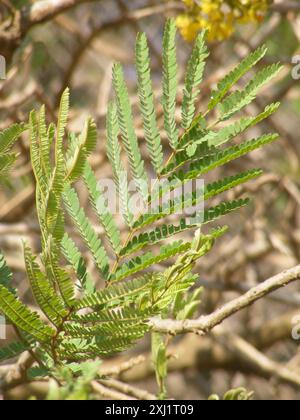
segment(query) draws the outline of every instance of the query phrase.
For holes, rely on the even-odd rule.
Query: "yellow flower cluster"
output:
[[[244,24],[254,22],[261,22],[268,10],[271,0],[182,0],[186,6],[186,13],[182,14],[177,17],[177,25],[181,32],[183,37],[188,41],[193,41],[200,30],[208,29],[208,40],[223,40],[231,36],[235,29],[235,24]]]

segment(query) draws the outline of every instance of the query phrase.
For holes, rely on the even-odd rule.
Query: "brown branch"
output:
[[[31,367],[34,362],[33,358],[29,352],[24,352],[20,358],[17,364],[14,365],[10,368],[5,369],[4,367],[2,371],[0,371],[2,378],[0,376],[0,385],[2,389],[12,388],[27,381],[27,370]]]
[[[84,3],[90,3],[95,2],[100,0],[43,0],[37,2],[30,6],[25,9],[23,13],[23,27],[27,30],[34,25],[42,23],[48,21],[52,19],[56,16],[74,7]]]
[[[145,357],[141,355],[140,356],[134,357],[127,361],[127,360],[123,362],[119,365],[114,365],[107,368],[103,367],[101,367],[99,374],[103,377],[108,377],[119,376],[124,373],[141,364],[145,361]]]
[[[253,374],[269,379],[274,376],[272,372],[268,372],[255,368],[252,364],[247,362],[242,354],[237,354],[222,344],[213,336],[207,336],[200,339],[196,335],[188,334],[176,344],[171,345],[169,350],[170,354],[176,356],[169,359],[168,369],[170,372],[179,371],[183,371],[190,368],[196,369],[199,371],[211,369],[224,369],[228,371],[239,371],[246,374]],[[238,331],[242,338],[246,338],[249,343],[259,351],[265,350],[271,347],[276,343],[291,339],[291,325],[292,319],[300,313],[297,311],[292,311],[269,321],[264,321],[262,325],[247,331],[244,330]],[[117,378],[123,382],[135,382],[143,380],[154,375],[154,370],[150,352],[126,361],[126,356],[119,356],[105,362],[101,368],[99,374],[101,377],[106,376],[112,376]],[[37,382],[27,383],[22,387],[8,393],[7,397],[15,399],[15,395],[34,395],[40,398],[44,398],[48,391],[48,385],[38,381]],[[0,367],[0,377],[4,375],[14,368],[14,365]],[[107,391],[111,397],[110,390],[106,387],[98,389],[102,392],[97,395],[108,398]],[[105,390],[106,396],[102,394]],[[122,397],[126,396],[122,392]]]
[[[26,9],[24,13],[24,17],[26,21],[27,28],[32,26],[38,24],[48,21],[52,19],[56,16],[74,7],[84,3],[94,3],[101,0],[43,0],[35,3],[31,6]],[[182,10],[182,6],[174,1],[167,4],[161,5],[164,11],[172,9]]]
[[[245,374],[255,374],[261,377],[268,379],[272,378],[272,373],[256,369],[254,371],[254,366],[247,362],[241,354],[237,354],[216,339],[215,336],[208,335],[200,339],[197,335],[187,334],[180,340],[169,347],[169,354],[174,356],[169,359],[168,368],[169,372],[185,371],[187,369],[195,369],[199,371],[203,371],[221,369],[231,372],[241,372]],[[277,343],[289,340],[292,340],[291,331],[292,319],[300,312],[295,310],[268,321],[262,321],[263,324],[249,330],[242,329],[237,329],[238,334],[257,350],[261,352],[269,349]],[[144,361],[127,371],[121,372],[117,377],[124,382],[138,382],[154,375],[154,370],[150,352],[143,354]],[[121,356],[105,362],[102,368],[106,371],[110,371],[116,365],[123,365],[125,357]]]
[[[216,311],[209,315],[203,316],[198,319],[194,320],[177,321],[169,319],[170,320],[163,320],[156,318],[151,319],[150,324],[153,330],[162,333],[168,333],[173,335],[185,333],[189,332],[193,332],[199,335],[204,335],[220,324],[226,319],[245,308],[250,306],[258,300],[271,293],[299,279],[300,277],[300,265],[285,271],[271,278],[251,289],[243,295],[231,301]]]
[[[130,397],[126,395],[123,393],[110,389],[99,383],[95,381],[92,381],[91,384],[92,389],[94,393],[98,395],[101,399],[124,400],[135,400],[135,398]]]
[[[157,400],[156,396],[144,390],[122,382],[114,379],[110,379],[106,380],[101,380],[100,383],[110,389],[112,389],[122,393],[126,395],[130,396],[139,400]]]
[[[42,0],[24,8],[20,11],[16,12],[12,23],[10,27],[0,31],[0,42],[1,48],[0,53],[5,57],[7,61],[10,61],[15,50],[17,49],[28,32],[33,26],[49,21],[59,15],[79,5],[86,3],[94,3],[101,0]],[[160,8],[160,13],[164,13],[169,10],[175,10],[182,7],[176,2],[169,2],[171,3],[146,8],[139,11],[132,11],[133,14],[137,12],[136,18],[140,19],[150,14],[152,9]]]
[[[252,345],[244,339],[226,330],[222,330],[214,335],[229,351],[240,359],[244,363],[249,366],[250,370],[263,377],[270,378],[275,378],[281,382],[288,383],[297,387],[300,387],[300,377],[299,373],[281,365],[263,354]]]
[[[295,1],[284,1],[281,3],[275,4],[271,6],[271,10],[284,14],[289,12],[292,11],[300,11],[300,3]]]
[[[72,59],[66,70],[59,90],[56,96],[56,105],[58,105],[63,91],[68,86],[79,63],[85,53],[96,39],[103,33],[109,30],[112,30],[122,25],[134,22],[155,15],[159,15],[174,8],[174,3],[169,3],[167,4],[161,4],[151,7],[147,7],[140,9],[132,10],[123,15],[105,23],[101,23],[92,29],[85,37],[81,39],[73,54]]]

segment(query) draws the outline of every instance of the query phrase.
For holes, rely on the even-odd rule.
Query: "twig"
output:
[[[91,386],[94,392],[100,396],[100,397],[105,399],[120,400],[133,400],[136,398],[132,398],[124,394],[117,391],[112,390],[97,382],[96,381],[92,381]]]
[[[97,111],[97,115],[99,118],[105,116],[110,96],[112,85],[112,73],[113,63],[110,61],[107,65],[103,76],[99,90],[98,98]]]
[[[19,359],[18,364],[12,365],[11,369],[4,369],[4,377],[0,378],[0,384],[2,389],[7,389],[12,388],[27,381],[27,376],[26,376],[28,368],[30,368],[34,362],[33,358],[29,352],[25,352]]]
[[[27,27],[42,23],[49,20],[58,15],[78,5],[85,3],[94,3],[101,0],[43,0],[35,3],[24,11],[24,19],[25,17]],[[167,4],[163,4],[159,7],[162,9],[162,12],[166,10],[182,10],[182,6],[174,1]]]
[[[14,220],[20,216],[21,212],[23,216],[27,209],[31,208],[34,202],[34,193],[35,189],[33,185],[29,185],[29,186],[19,193],[9,201],[1,208],[0,213],[0,221],[10,221]],[[16,216],[15,211],[17,214]]]
[[[13,25],[8,30],[0,31],[0,44],[2,48],[2,53],[8,61],[11,59],[15,50],[17,49],[28,32],[33,26],[46,22],[67,11],[79,5],[86,3],[94,3],[100,0],[40,0],[29,6],[23,8],[15,13]],[[181,4],[174,1],[169,3],[146,8],[138,12],[135,19],[140,19],[150,14],[152,9],[155,10],[160,9],[160,13],[164,13],[168,10],[177,10],[182,8]]]
[[[110,377],[114,376],[118,376],[137,366],[145,361],[145,357],[141,355],[139,356],[131,359],[122,363],[118,366],[106,367],[100,369],[100,375],[103,376]]]
[[[251,286],[243,283],[238,282],[230,283],[230,282],[225,284],[224,282],[207,280],[202,278],[197,284],[204,287],[209,290],[216,290],[224,292],[229,291],[235,291],[241,293],[245,293],[251,290]],[[291,305],[298,308],[300,307],[300,293],[289,293],[283,290],[280,290],[272,295],[265,297],[273,301],[286,304]]]
[[[150,319],[150,324],[153,330],[162,333],[167,333],[175,335],[189,332],[193,332],[203,336],[226,319],[243,309],[251,305],[258,300],[271,293],[299,279],[300,277],[300,265],[299,265],[291,269],[285,271],[269,279],[255,287],[240,297],[231,301],[216,311],[209,315],[203,316],[195,320],[175,321],[177,320],[165,320],[154,318]]]
[[[12,96],[4,100],[0,100],[0,110],[10,109],[12,108],[16,108],[16,109],[28,101],[32,99],[36,92],[36,86],[35,82],[31,81],[33,82],[28,82],[28,83],[24,91],[24,92],[21,93],[18,91]]]
[[[291,11],[300,11],[300,3],[295,1],[284,1],[284,2],[272,5],[271,8],[271,10],[281,13],[285,14]]]
[[[61,85],[59,92],[57,94],[56,104],[58,104],[60,100],[61,95],[65,87],[69,85],[75,71],[81,59],[87,50],[92,44],[96,38],[106,31],[111,30],[117,28],[121,25],[134,22],[154,15],[158,15],[164,13],[168,10],[171,10],[174,5],[173,3],[168,3],[166,4],[162,4],[151,7],[147,7],[140,9],[132,10],[122,16],[110,21],[103,23],[92,29],[90,33],[80,41],[79,45],[75,48],[71,62],[67,68],[63,79]]]
[[[223,331],[220,333],[214,334],[221,342],[224,345],[230,350],[234,352],[240,358],[253,367],[253,371],[256,371],[263,376],[276,378],[281,381],[289,383],[298,387],[300,386],[300,375],[276,362],[267,357],[242,338],[227,331]]]
[[[122,393],[133,397],[139,400],[157,400],[156,396],[142,389],[140,389],[122,382],[114,379],[111,379],[107,380],[102,380],[99,382],[111,389],[113,389],[122,392]]]
[[[232,372],[239,371],[247,375],[255,373],[259,376],[263,375],[261,371],[253,372],[253,368],[230,349],[225,348],[222,344],[209,335],[204,336],[200,340],[197,335],[187,334],[180,340],[170,346],[169,353],[177,357],[171,358],[168,365],[168,372],[174,372],[183,371],[187,369],[191,369],[201,371],[220,369]],[[270,348],[276,344],[292,340],[291,331],[292,319],[300,313],[296,310],[270,320],[261,319],[261,325],[254,328],[245,330],[245,328],[238,329],[238,333],[259,351],[264,351]],[[150,353],[145,353],[143,363],[128,371],[120,374],[118,379],[126,383],[143,381],[147,378],[153,376],[154,370]],[[107,369],[116,364],[122,363],[123,355],[104,363],[108,364]],[[270,376],[263,374],[264,377],[270,378]]]

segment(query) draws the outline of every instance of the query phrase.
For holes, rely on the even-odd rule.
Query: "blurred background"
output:
[[[112,96],[111,73],[113,63],[119,60],[124,66],[134,108],[137,103],[134,66],[134,45],[137,32],[145,31],[149,37],[154,84],[157,95],[157,109],[160,114],[161,40],[166,17],[175,16],[180,30],[178,37],[178,58],[182,84],[185,64],[192,47],[191,41],[198,30],[209,28],[210,57],[198,104],[199,111],[205,110],[211,88],[239,61],[257,47],[264,43],[269,47],[265,63],[281,62],[286,66],[272,87],[268,86],[246,112],[252,115],[260,112],[268,103],[280,101],[282,105],[278,113],[252,132],[253,136],[276,131],[281,135],[278,142],[222,169],[213,176],[231,174],[249,167],[263,168],[266,172],[260,179],[234,192],[237,197],[245,192],[255,198],[250,206],[229,218],[230,231],[197,268],[204,291],[199,313],[209,313],[221,304],[271,276],[300,262],[300,143],[299,134],[300,112],[300,49],[300,1],[245,1],[243,9],[231,5],[240,2],[210,1],[125,0],[73,1],[73,6],[43,16],[36,7],[31,16],[22,12],[37,3],[51,3],[51,1],[2,0],[0,6],[0,54],[6,58],[6,79],[0,81],[0,129],[18,121],[25,121],[30,110],[45,103],[49,122],[55,120],[60,96],[66,86],[70,86],[72,107],[69,126],[70,130],[79,131],[87,115],[94,117],[98,124],[99,136],[97,151],[91,161],[99,177],[110,177],[110,169],[105,154],[105,118],[107,105]],[[170,397],[180,399],[206,399],[212,392],[222,395],[230,388],[242,386],[254,391],[256,399],[300,399],[300,379],[275,376],[277,367],[287,367],[300,375],[300,360],[299,341],[293,340],[291,334],[293,317],[300,314],[300,285],[296,284],[269,297],[224,323],[222,333],[212,333],[204,338],[188,335],[174,339],[170,344],[168,388]],[[0,191],[0,246],[15,274],[15,281],[22,299],[34,305],[27,283],[23,262],[21,238],[29,241],[35,251],[39,252],[39,232],[34,206],[34,180],[30,163],[28,139],[25,135],[17,145],[19,155],[18,164]],[[134,351],[105,362],[109,366],[133,356],[143,355],[135,367],[121,375],[122,379],[155,393],[156,386],[149,354],[149,343],[146,338]],[[248,350],[235,347],[226,338],[226,329],[233,331],[253,349],[265,356],[260,365]],[[7,397],[14,398],[44,392],[42,384],[14,389]],[[136,125],[141,143],[143,139],[141,121],[136,117]],[[81,194],[83,206],[88,205],[84,190]],[[93,272],[93,264],[88,254],[89,267]],[[8,341],[13,338],[13,332],[9,331]],[[159,272],[165,267],[157,266]]]

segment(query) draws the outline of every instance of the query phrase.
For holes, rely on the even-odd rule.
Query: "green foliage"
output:
[[[43,308],[43,312],[51,322],[55,325],[59,325],[67,314],[67,312],[64,307],[64,303],[60,297],[56,295],[53,285],[49,283],[44,273],[40,269],[34,258],[31,253],[30,249],[25,245],[24,254],[27,275],[30,283],[33,294],[37,303],[39,307]]]
[[[64,196],[64,200],[66,208],[79,232],[93,256],[96,265],[99,269],[102,274],[106,278],[108,275],[109,267],[109,263],[107,254],[100,239],[92,226],[84,211],[81,207],[80,202],[76,191],[70,187],[66,189]]]
[[[0,350],[0,362],[4,360],[12,359],[18,356],[30,348],[30,347],[21,342],[13,342],[7,346],[1,347]]]
[[[103,194],[103,190],[100,189],[98,185],[97,179],[92,169],[88,163],[86,163],[84,171],[84,180],[89,192],[91,204],[96,213],[101,224],[104,228],[112,249],[116,253],[120,252],[121,247],[121,236],[116,223],[106,204],[106,201]]]
[[[91,381],[97,378],[100,366],[100,362],[86,362],[76,365],[70,365],[67,367],[58,368],[53,375],[65,384],[61,387],[55,379],[50,381],[48,394],[46,399],[50,401],[59,401],[63,400],[68,401],[84,401],[93,399],[93,394],[91,386]]]
[[[176,117],[175,113],[176,107],[177,83],[177,70],[176,47],[175,39],[176,35],[176,25],[173,20],[169,20],[166,25],[163,41],[163,99],[162,97],[164,113],[164,126],[171,146],[175,151],[179,142],[179,133],[176,124]]]
[[[243,60],[227,75],[218,83],[217,90],[212,92],[211,100],[209,104],[209,110],[213,109],[226,95],[235,84],[265,56],[267,52],[267,49],[264,45],[248,56]]]
[[[159,393],[158,398],[161,399],[165,399],[167,394],[166,385],[165,381],[166,381],[168,371],[167,370],[167,347],[164,338],[161,334],[155,332],[151,334],[152,341],[151,339],[152,345],[152,360],[153,366],[155,370],[157,384],[159,389]]]
[[[136,45],[136,65],[138,77],[138,88],[141,112],[143,120],[144,129],[146,142],[153,166],[157,174],[161,172],[163,165],[163,154],[160,135],[158,129],[154,104],[154,96],[152,86],[150,70],[150,58],[146,35],[142,33],[138,35]]]
[[[89,294],[95,291],[94,283],[93,280],[89,274],[84,260],[79,250],[73,240],[66,234],[65,234],[62,241],[62,252],[67,261],[71,264],[72,269],[75,271],[78,281],[77,288],[84,293],[88,293]]]
[[[41,233],[41,253],[37,256],[33,255],[28,245],[24,246],[25,265],[32,291],[43,319],[23,305],[10,288],[11,275],[1,255],[0,260],[0,310],[20,332],[20,342],[1,350],[0,358],[11,358],[29,347],[42,368],[49,369],[49,376],[60,376],[51,370],[58,363],[64,370],[60,374],[67,385],[60,396],[54,384],[49,397],[65,398],[86,395],[86,381],[70,384],[69,378],[77,375],[69,368],[73,364],[125,350],[150,331],[149,318],[169,314],[180,320],[194,315],[199,304],[201,292],[196,285],[198,277],[192,273],[197,261],[209,252],[218,238],[226,233],[226,226],[204,232],[206,225],[248,204],[248,197],[227,202],[223,196],[216,204],[216,197],[259,176],[261,171],[256,169],[234,174],[207,184],[203,189],[171,198],[163,205],[156,202],[169,192],[259,148],[276,140],[277,134],[269,134],[237,144],[230,144],[242,133],[259,123],[277,110],[279,104],[271,104],[260,115],[238,119],[224,126],[223,121],[234,115],[253,100],[261,87],[279,72],[278,64],[261,70],[243,90],[230,93],[231,89],[266,53],[262,47],[243,61],[222,81],[214,92],[207,112],[196,113],[198,94],[203,77],[207,52],[204,32],[198,38],[187,67],[180,125],[176,120],[177,70],[174,21],[170,20],[166,26],[163,43],[163,64],[162,99],[165,129],[173,153],[164,164],[163,149],[155,111],[155,101],[151,80],[149,52],[145,35],[141,34],[137,37],[136,62],[140,108],[148,151],[157,179],[154,186],[150,184],[137,136],[128,91],[120,64],[114,65],[113,78],[116,100],[109,105],[107,117],[107,152],[128,235],[124,240],[117,222],[108,205],[104,189],[98,186],[97,178],[88,160],[96,146],[97,134],[94,121],[88,118],[81,134],[67,133],[69,102],[68,89],[62,96],[56,128],[53,124],[47,127],[44,108],[30,113],[29,130],[31,161],[36,182],[36,207]],[[160,397],[165,397],[166,353],[164,338],[154,336],[153,357],[160,389]],[[143,201],[154,209],[135,216],[130,207],[132,196],[129,186],[130,176],[134,181]],[[87,212],[82,208],[77,190],[77,181],[84,181],[79,185],[87,190],[91,205],[103,233],[99,235]],[[0,155],[6,153],[25,127],[15,126],[0,135]],[[167,221],[183,207],[191,207],[213,198],[215,203],[206,205],[203,212],[195,211],[191,218],[181,217],[179,223]],[[221,129],[216,130],[216,124],[209,125],[209,111],[219,104]],[[97,279],[88,271],[84,256],[86,251],[90,253],[98,270]],[[195,232],[192,242],[174,241],[174,236],[188,231]],[[80,239],[66,232],[65,217],[71,219]],[[152,266],[169,260],[169,268],[162,272],[155,271]],[[124,149],[131,173],[126,173],[122,151]],[[92,367],[82,377],[90,379],[96,373]],[[105,286],[98,290],[97,284]]]
[[[150,267],[154,265],[162,262],[180,254],[184,253],[190,249],[190,243],[185,243],[182,241],[176,241],[171,244],[163,245],[159,250],[156,256],[153,252],[148,252],[142,255],[135,257],[122,265],[118,268],[116,272],[111,278],[112,281],[119,281],[129,277]]]
[[[1,285],[0,286],[0,304],[1,312],[15,325],[22,330],[28,333],[36,339],[41,342],[46,342],[52,339],[55,333],[53,329],[49,327],[43,322],[41,320],[37,314],[31,311],[18,300],[8,289]]]
[[[189,129],[192,123],[195,116],[195,103],[200,91],[199,86],[203,80],[203,76],[205,67],[205,61],[209,54],[208,54],[205,42],[205,38],[206,32],[204,32],[197,37],[193,51],[187,67],[186,77],[185,82],[185,87],[183,96],[182,111],[182,126],[185,130]]]
[[[180,292],[176,297],[173,307],[173,312],[174,318],[180,320],[191,319],[199,307],[201,300],[203,289],[202,287],[194,289],[194,291],[186,292]]]
[[[108,108],[107,121],[107,155],[112,167],[113,176],[117,192],[119,196],[120,202],[120,209],[124,219],[127,225],[131,227],[133,219],[133,215],[130,213],[129,206],[129,199],[128,186],[127,173],[123,169],[121,157],[121,150],[118,137],[119,133],[119,126],[117,118],[117,109],[115,104],[110,104]]]
[[[251,391],[249,391],[244,388],[236,388],[238,389],[233,389],[229,391],[224,395],[222,400],[227,401],[245,401],[252,400],[254,393]],[[214,394],[209,397],[209,400],[214,401],[218,401],[222,399],[219,396]]]
[[[0,180],[4,177],[17,159],[17,154],[11,151],[14,144],[22,133],[26,130],[26,126],[23,124],[16,124],[0,132]]]
[[[255,75],[253,79],[248,83],[244,90],[240,91],[238,90],[234,92],[225,99],[220,105],[220,120],[222,121],[227,120],[253,101],[257,95],[258,91],[281,71],[282,67],[280,64],[273,64],[273,65],[266,67]]]
[[[15,7],[19,9],[29,4],[29,0],[12,0],[11,2]]]
[[[85,167],[85,163],[88,156],[92,153],[96,146],[97,138],[97,132],[95,123],[92,119],[88,118],[85,124],[83,132],[79,137],[74,136],[72,139],[73,141],[70,143],[69,158],[66,163],[67,167],[67,171],[66,180],[70,182],[75,181],[80,178],[83,174]]]
[[[9,289],[11,287],[12,273],[8,266],[7,265],[3,255],[0,252],[0,284],[4,286]]]
[[[130,166],[131,172],[137,187],[142,195],[143,198],[147,199],[148,192],[147,177],[144,166],[144,162],[143,162],[140,149],[139,149],[137,136],[135,131],[128,90],[127,89],[123,74],[122,68],[120,64],[115,64],[113,71],[113,81],[116,93],[118,121],[121,133],[123,144],[126,151]]]

